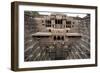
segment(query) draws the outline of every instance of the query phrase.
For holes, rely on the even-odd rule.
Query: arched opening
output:
[[[64,40],[64,36],[62,36],[61,39]]]
[[[56,36],[54,36],[54,42],[56,40]]]
[[[51,29],[49,29],[49,32],[51,32]]]
[[[68,30],[65,31],[68,32]]]
[[[60,40],[60,36],[59,37],[58,35],[57,40]]]

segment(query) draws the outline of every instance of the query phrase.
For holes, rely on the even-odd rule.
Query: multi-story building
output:
[[[73,17],[67,16],[63,14],[60,14],[54,13],[50,15],[46,15],[39,17],[34,18],[34,21],[35,19],[38,23],[37,28],[38,28],[38,32],[37,32],[31,35],[35,38],[33,39],[40,38],[40,41],[44,43],[46,42],[50,43],[49,42],[55,43],[58,42],[65,43],[63,42],[68,42],[69,40],[72,41],[68,38],[72,37],[70,38],[78,37],[78,39],[81,35],[81,33],[79,33],[79,25],[77,20],[73,19]],[[46,38],[43,38],[44,37]]]

